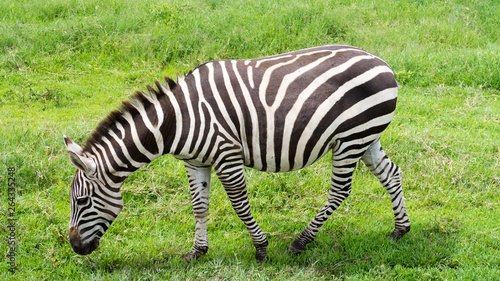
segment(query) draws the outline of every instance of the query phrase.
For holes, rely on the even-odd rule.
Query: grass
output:
[[[500,5],[495,1],[454,0],[444,1],[297,1],[199,1],[96,1],[0,1],[0,168],[1,204],[0,237],[7,237],[7,167],[16,167],[16,258],[18,270],[14,275],[8,272],[7,243],[0,243],[0,279],[173,280],[217,279],[374,280],[492,280],[500,278],[500,43]],[[182,255],[192,247],[194,227],[187,180],[181,163],[168,155],[158,159],[130,176],[122,190],[126,207],[103,238],[99,249],[89,256],[78,256],[71,250],[67,235],[69,215],[69,184],[74,172],[68,161],[62,138],[63,133],[81,144],[100,120],[130,94],[167,75],[181,74],[208,60],[257,57],[331,43],[359,46],[384,58],[393,68],[401,85],[397,111],[393,122],[384,134],[382,142],[387,153],[404,170],[404,189],[412,224],[412,231],[399,241],[385,239],[393,227],[393,217],[387,193],[363,165],[356,171],[351,195],[323,226],[317,238],[301,256],[288,256],[285,250],[325,202],[331,165],[328,156],[306,169],[288,174],[274,174],[247,170],[250,201],[256,220],[270,239],[269,254],[271,261],[261,264],[254,262],[254,249],[244,226],[236,216],[219,182],[213,176],[209,222],[210,249],[206,256],[190,264],[182,263]]]

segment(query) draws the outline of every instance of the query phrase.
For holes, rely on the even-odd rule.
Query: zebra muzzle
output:
[[[82,255],[87,255],[91,253],[96,249],[98,248],[99,244],[99,238],[95,237],[93,239],[85,241],[82,241],[78,229],[75,227],[70,227],[69,232],[69,238],[71,246],[75,253]]]

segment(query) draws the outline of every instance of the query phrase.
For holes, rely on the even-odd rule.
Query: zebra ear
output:
[[[68,153],[70,160],[74,166],[86,173],[88,174],[91,173],[91,174],[95,172],[96,168],[96,166],[94,162],[89,158],[84,155],[83,154],[83,149],[77,144],[71,141],[68,137],[64,136],[64,140],[67,148],[68,149]]]

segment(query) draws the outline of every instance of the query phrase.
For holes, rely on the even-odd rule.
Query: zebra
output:
[[[326,203],[302,232],[290,245],[289,252],[300,253],[314,240],[323,224],[351,192],[352,174],[361,159],[389,193],[395,218],[395,227],[388,237],[398,239],[410,230],[410,222],[403,195],[401,169],[390,160],[381,147],[380,136],[392,120],[396,105],[398,86],[393,72],[386,62],[372,54],[355,47],[338,45],[327,45],[256,59],[210,61],[201,65],[175,81],[166,77],[165,84],[155,81],[156,89],[148,85],[148,93],[138,91],[117,110],[101,121],[82,147],[63,136],[71,162],[77,169],[70,188],[71,214],[69,224],[69,239],[74,252],[84,255],[89,254],[98,247],[100,239],[124,206],[120,189],[127,177],[142,166],[165,154],[170,154],[184,163],[190,187],[195,223],[195,236],[192,250],[183,257],[187,261],[196,260],[208,251],[207,223],[211,171],[213,169],[225,190],[235,212],[247,228],[256,250],[255,257],[259,263],[267,258],[268,240],[251,213],[247,192],[244,166],[270,172],[287,172],[307,167],[331,151],[332,171]]]

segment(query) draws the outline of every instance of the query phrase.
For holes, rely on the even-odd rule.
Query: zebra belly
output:
[[[261,171],[272,172],[286,172],[298,170],[302,169],[312,164],[324,156],[329,150],[327,150],[313,158],[309,158],[309,161],[305,163],[302,158],[297,158],[294,162],[290,162],[288,158],[281,158],[278,162],[275,158],[269,157],[271,158],[262,159],[259,161],[255,161],[252,163],[245,163],[245,166],[251,168],[256,169]],[[276,164],[279,163],[279,165]]]

